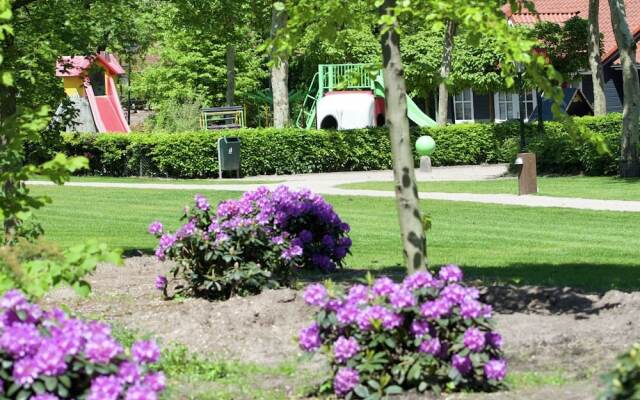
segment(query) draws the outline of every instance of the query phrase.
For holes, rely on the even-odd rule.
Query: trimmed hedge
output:
[[[90,174],[115,176],[146,175],[186,178],[217,177],[217,139],[225,134],[240,137],[242,142],[241,171],[243,175],[257,175],[391,169],[390,144],[386,129],[376,128],[348,131],[324,131],[289,128],[285,129],[244,129],[222,132],[215,131],[170,133],[134,133],[129,135],[64,133],[60,151],[70,155],[86,155],[90,161]],[[545,135],[539,136],[535,125],[527,126],[529,149],[537,154],[539,172],[544,173],[582,173],[597,175],[617,173],[621,122],[621,116],[613,114],[605,117],[588,117],[576,119],[578,123],[604,135],[612,154],[599,155],[590,144],[577,142],[571,138],[561,124],[553,122],[545,123]],[[512,162],[518,150],[518,123],[498,124],[470,124],[420,129],[412,129],[412,142],[423,134],[431,134],[438,146],[432,158],[433,166]],[[414,153],[416,166],[420,157]]]

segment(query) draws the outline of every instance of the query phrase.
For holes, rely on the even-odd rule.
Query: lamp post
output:
[[[518,63],[516,67],[518,75],[518,86],[519,92],[518,96],[519,108],[519,123],[520,145],[520,152],[525,154],[526,150],[525,127],[525,115],[526,110],[525,103],[524,78],[524,68],[522,63]]]

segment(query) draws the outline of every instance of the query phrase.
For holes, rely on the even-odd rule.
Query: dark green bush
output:
[[[221,132],[209,131],[173,133],[137,133],[129,135],[99,134],[63,134],[63,151],[69,155],[84,155],[90,159],[90,174],[117,176],[136,175],[148,175],[187,178],[217,177],[217,139],[222,135],[240,136],[242,143],[241,171],[243,175],[254,175],[387,169],[391,168],[390,143],[386,129],[376,128],[347,131],[325,131],[290,128],[286,129],[245,129]],[[539,173],[583,173],[591,175],[609,175],[617,173],[621,119],[619,113],[603,117],[588,117],[575,119],[578,124],[603,135],[611,150],[610,154],[599,155],[591,144],[573,140],[562,124],[554,122],[545,123],[545,134],[540,135],[535,124],[526,126],[528,148],[537,154]],[[411,133],[413,142],[423,133],[433,136],[438,146],[431,159],[434,166],[482,164],[513,161],[519,149],[519,127],[517,123],[497,124],[469,124],[430,128],[414,128]],[[420,157],[414,153],[416,166]]]

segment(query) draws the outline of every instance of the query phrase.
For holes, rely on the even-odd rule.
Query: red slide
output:
[[[125,126],[119,113],[110,96],[96,96],[95,98],[98,112],[104,126],[105,132],[127,132],[128,130]]]

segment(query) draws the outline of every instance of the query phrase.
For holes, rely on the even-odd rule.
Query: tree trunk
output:
[[[589,17],[588,21],[589,29],[589,61],[593,85],[594,107],[594,115],[606,115],[606,98],[604,92],[604,78],[601,60],[600,44],[601,40],[599,26],[599,0],[589,0]]]
[[[390,137],[396,197],[399,219],[404,258],[408,273],[425,268],[428,263],[426,239],[419,204],[418,192],[416,183],[409,126],[407,115],[406,89],[403,66],[401,60],[399,37],[394,29],[388,29],[381,37],[381,41],[383,56],[383,73],[385,85],[385,114]],[[386,14],[388,9],[396,6],[396,0],[385,0],[380,9],[381,14]]]
[[[636,43],[629,29],[626,17],[625,6],[623,0],[609,0],[613,28],[619,52],[622,67],[624,96],[623,103],[623,125],[620,166],[620,177],[636,177],[640,176],[639,138],[640,134],[640,82],[636,65]]]
[[[289,122],[289,109],[288,86],[288,62],[285,56],[272,52],[273,65],[271,69],[271,82],[273,106],[273,124],[275,128],[283,128],[287,126]],[[278,30],[286,26],[287,20],[287,15],[285,11],[280,12],[273,8],[272,13],[272,23],[271,34],[273,38]]]
[[[17,112],[17,88],[14,86],[2,87],[0,83],[0,148],[7,149],[12,143],[15,144],[15,136],[12,141],[12,134],[19,135],[17,131],[11,132],[11,128],[8,128],[2,125],[9,123],[9,119],[15,116]],[[10,36],[2,44],[1,54],[4,58],[3,65],[9,68],[13,67],[17,59],[17,51],[14,38]],[[4,238],[4,242],[9,242],[15,237],[19,222],[14,213],[10,211],[4,218],[3,222]],[[6,199],[15,200],[20,183],[15,181],[11,176],[3,182],[1,189]],[[11,172],[15,171],[21,167],[18,157],[10,157],[11,162],[5,165],[6,169],[0,170],[0,173]]]
[[[235,45],[229,44],[226,49],[226,58],[227,78],[226,99],[226,103],[229,107],[235,104],[235,68],[236,52]]]
[[[437,123],[442,126],[447,125],[448,115],[448,89],[446,85],[446,80],[448,77],[451,69],[453,48],[454,44],[454,38],[456,30],[456,23],[452,21],[449,21],[446,28],[444,41],[440,75],[442,80],[439,85],[438,109],[437,118]]]

